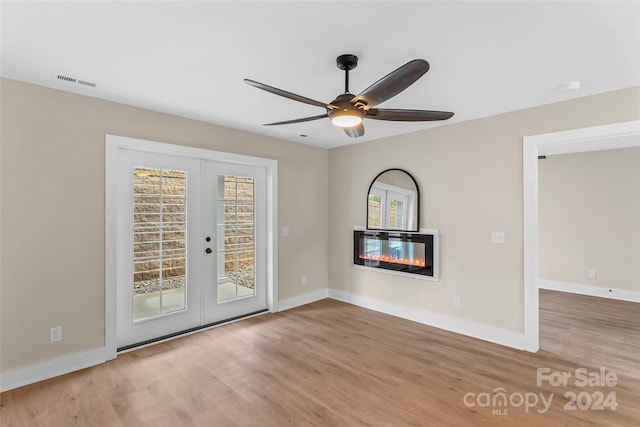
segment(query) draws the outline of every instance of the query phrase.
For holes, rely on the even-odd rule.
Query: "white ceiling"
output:
[[[321,1],[79,2],[1,2],[1,76],[321,147],[333,147],[385,137],[622,88],[640,85],[640,1],[596,2],[558,1],[554,2],[416,1]],[[358,93],[383,76],[412,59],[425,58],[432,69],[408,89],[379,107],[454,111],[456,116],[446,122],[410,123],[365,120],[366,136],[352,140],[327,120],[264,128],[260,124],[321,114],[323,109],[282,98],[242,83],[248,78],[327,103],[344,90],[344,73],[335,67],[335,58],[342,53],[355,53],[360,59],[358,67],[350,73],[350,92]],[[55,79],[57,73],[96,83],[95,89]],[[582,81],[581,91],[563,92],[558,88],[570,81]]]

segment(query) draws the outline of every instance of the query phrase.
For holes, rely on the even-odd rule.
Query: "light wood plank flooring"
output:
[[[372,425],[377,426],[473,426],[494,425],[517,426],[637,426],[640,419],[640,383],[638,375],[640,324],[637,304],[616,302],[543,290],[541,294],[541,352],[531,354],[418,324],[329,299],[280,313],[260,316],[121,355],[115,361],[0,394],[0,426],[262,426],[307,425],[330,426]],[[576,387],[572,378],[567,386],[536,385],[536,368],[550,368],[550,372],[572,372],[582,367],[595,372],[602,366],[618,374],[616,387]],[[567,401],[564,392],[616,392],[617,410],[564,410]],[[499,387],[513,400],[505,406],[481,406],[483,396],[490,396]],[[547,412],[541,402],[527,411],[518,398],[542,394],[546,400],[554,394]]]
[[[640,381],[640,304],[547,290],[540,290],[540,348],[546,352],[559,355],[584,366],[606,367],[618,373],[623,374]]]

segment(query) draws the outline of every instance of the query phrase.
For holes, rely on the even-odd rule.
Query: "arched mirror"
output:
[[[382,172],[375,177],[369,188],[367,202],[367,229],[378,230],[419,231],[419,210],[420,202],[418,186],[416,181],[407,171],[393,167]]]

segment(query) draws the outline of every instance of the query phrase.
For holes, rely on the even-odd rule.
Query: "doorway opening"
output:
[[[573,153],[640,146],[640,120],[608,125],[523,137],[523,185],[524,219],[524,347],[527,351],[535,352],[539,350],[539,322],[538,249],[538,156]]]

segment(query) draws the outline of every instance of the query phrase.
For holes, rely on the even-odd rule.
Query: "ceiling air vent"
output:
[[[78,80],[77,83],[77,84],[87,86],[93,88],[97,85],[94,83],[82,80]]]
[[[72,83],[76,83],[77,80],[74,78],[58,74],[57,77],[57,79],[67,82]]]
[[[91,82],[86,80],[83,80],[68,76],[67,75],[57,74],[54,73],[53,76],[59,80],[63,81],[68,83],[75,84],[87,87],[94,88],[96,87],[96,83]]]

